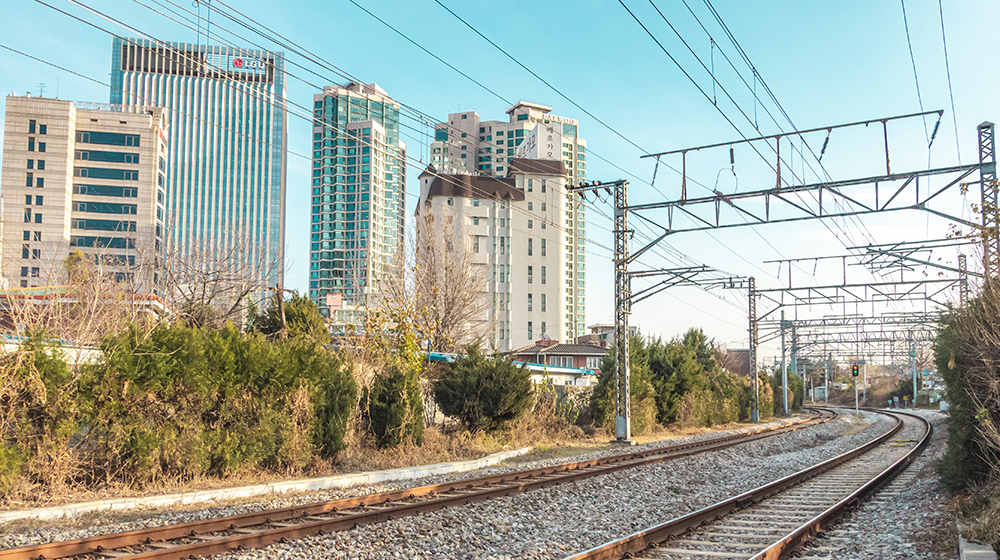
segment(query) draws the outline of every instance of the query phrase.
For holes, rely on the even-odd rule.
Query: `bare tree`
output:
[[[414,235],[414,265],[412,269],[412,293],[428,343],[428,349],[435,351],[455,351],[470,343],[481,341],[490,328],[489,301],[486,280],[487,265],[476,261],[472,240],[456,221],[455,215],[437,214],[428,211],[417,216]]]
[[[159,281],[164,299],[172,308],[177,317],[193,325],[219,327],[229,320],[239,326],[245,326],[251,307],[264,308],[268,295],[265,288],[276,283],[281,271],[279,257],[268,258],[266,251],[259,251],[250,237],[245,235],[232,237],[227,243],[211,247],[180,247],[169,243],[165,253],[156,256],[161,264],[158,268],[162,277]]]

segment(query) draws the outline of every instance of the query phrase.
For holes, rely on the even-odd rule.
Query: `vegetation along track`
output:
[[[217,554],[246,547],[256,547],[317,534],[347,530],[358,526],[556,485],[644,465],[725,448],[827,422],[837,416],[835,411],[815,408],[810,417],[788,424],[747,433],[736,434],[590,460],[363,496],[186,523],[0,551],[0,560],[31,560],[75,557],[149,559],[176,559]]]
[[[876,491],[909,465],[928,443],[931,433],[931,423],[919,416],[895,411],[891,413],[875,411],[895,417],[896,422],[891,430],[858,448],[774,482],[678,518],[573,556],[566,560],[601,560],[625,558],[674,559],[706,559],[719,558],[769,560],[789,557],[804,547],[814,545],[814,539],[830,548],[837,546],[821,532],[845,511]]]

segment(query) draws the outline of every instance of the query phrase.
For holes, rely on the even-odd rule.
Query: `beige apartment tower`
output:
[[[575,341],[575,330],[567,309],[576,296],[576,283],[565,263],[573,257],[565,241],[564,217],[569,203],[565,194],[567,170],[561,161],[514,158],[509,164],[509,171],[506,177],[492,177],[463,174],[442,174],[432,167],[420,176],[421,189],[418,213],[433,213],[435,224],[451,224],[452,247],[462,245],[471,251],[477,274],[483,279],[480,288],[489,307],[471,326],[477,333],[485,325],[486,345],[499,351],[510,351],[533,343],[544,335],[555,340],[570,342]],[[422,266],[417,252],[417,267]]]
[[[158,294],[159,278],[149,258],[163,250],[164,185],[166,181],[166,142],[162,109],[90,103],[41,98],[7,96],[0,196],[2,200],[2,274],[10,288],[58,285],[66,281],[64,263],[69,255],[77,250],[96,259],[104,273],[142,293]]]
[[[431,146],[431,163],[442,173],[506,177],[512,172],[512,163],[518,159],[561,162],[566,180],[558,187],[565,200],[560,204],[562,214],[550,218],[563,235],[554,241],[560,244],[567,258],[560,264],[565,281],[573,283],[560,305],[562,318],[560,330],[569,336],[558,340],[570,341],[586,333],[586,208],[578,196],[565,190],[565,185],[574,185],[587,179],[587,143],[579,134],[579,122],[575,119],[552,114],[552,107],[521,101],[506,110],[507,120],[483,120],[476,111],[449,114],[448,122],[435,124],[435,141]]]

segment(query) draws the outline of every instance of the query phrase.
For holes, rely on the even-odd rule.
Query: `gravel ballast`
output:
[[[310,538],[220,557],[229,559],[286,558],[320,555],[339,558],[559,558],[664,521],[766,483],[839,454],[875,437],[888,429],[893,421],[862,412],[858,419],[849,413],[827,424],[769,438],[718,451],[677,459],[524,494],[392,521],[336,534]],[[54,524],[19,535],[0,537],[0,549],[160,525],[389,490],[400,486],[387,484],[368,487],[270,499],[259,502],[183,512],[148,514],[144,517],[82,529],[64,529]],[[416,484],[428,484],[565,462],[571,458],[494,468],[471,473],[420,480]],[[600,452],[572,458],[576,460],[614,453]],[[717,434],[703,434],[685,440],[701,440]],[[672,445],[684,440],[672,440],[659,445]]]
[[[831,543],[836,543],[838,550],[834,554],[818,551],[811,554],[803,554],[803,558],[833,558],[848,560],[875,560],[896,559],[941,560],[958,558],[958,533],[955,526],[955,515],[948,510],[948,497],[941,485],[935,468],[945,451],[947,443],[947,417],[939,413],[927,411],[916,412],[931,421],[934,431],[928,447],[903,473],[855,511],[844,516],[838,524],[827,531]]]

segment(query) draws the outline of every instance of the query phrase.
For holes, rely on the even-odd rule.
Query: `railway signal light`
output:
[[[854,377],[858,377],[859,375],[859,370],[860,366],[857,364],[853,364],[852,367],[852,376]]]

